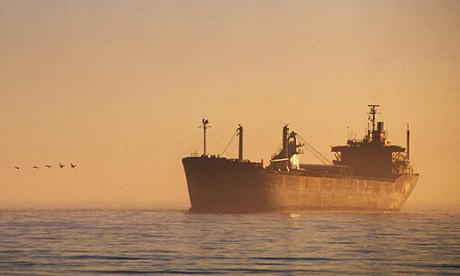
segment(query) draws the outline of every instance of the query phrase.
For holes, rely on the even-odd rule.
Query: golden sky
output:
[[[263,158],[266,163],[279,146],[282,124],[287,123],[331,160],[330,146],[345,143],[349,126],[359,138],[365,133],[367,104],[378,104],[382,106],[378,119],[384,120],[392,143],[405,146],[406,121],[411,125],[411,163],[422,176],[407,204],[415,206],[460,204],[460,154],[460,1],[429,1],[32,1],[2,0],[0,4],[0,121],[2,153],[0,157],[0,208],[187,208],[189,204],[181,158],[201,148],[199,124],[203,115],[209,117],[212,127],[209,131],[209,151],[220,154],[240,122],[245,126],[245,157],[257,161]],[[238,155],[235,142],[228,151],[229,158]],[[301,156],[303,162],[315,162],[311,156]],[[74,170],[69,167],[70,162],[78,165]],[[57,168],[59,162],[67,165],[61,169]]]

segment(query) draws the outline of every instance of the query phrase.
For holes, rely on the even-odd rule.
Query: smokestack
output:
[[[384,131],[384,122],[378,122],[377,125],[377,130],[380,134],[381,133]]]
[[[241,163],[243,160],[243,126],[239,124],[238,132],[239,140],[239,151],[238,158]]]
[[[284,154],[284,158],[288,158],[289,154],[288,156],[288,133],[289,129],[287,123],[283,128],[282,146],[282,150]]]
[[[384,122],[378,122],[377,125],[378,141],[380,142],[384,142],[385,138],[384,127]]]
[[[406,134],[407,142],[406,140],[407,146],[407,150],[406,148],[407,154],[407,158],[409,161],[410,155],[410,136],[409,123],[407,123],[407,130]]]

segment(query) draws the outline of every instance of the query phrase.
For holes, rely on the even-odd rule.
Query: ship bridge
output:
[[[376,122],[377,109],[378,105],[370,105],[369,119],[371,128],[368,128],[367,135],[361,140],[348,140],[347,145],[341,146],[334,146],[331,151],[336,153],[337,160],[333,160],[334,164],[348,166],[352,167],[355,175],[367,177],[390,178],[394,178],[404,174],[414,174],[409,162],[409,154],[407,150],[400,146],[393,145],[387,140],[386,133],[383,122]],[[409,128],[407,131],[407,141],[409,147]]]

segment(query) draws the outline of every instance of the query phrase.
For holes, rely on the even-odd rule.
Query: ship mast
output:
[[[369,116],[370,114],[369,119],[372,125],[372,129],[371,134],[372,132],[372,138],[371,140],[373,141],[375,137],[374,138],[375,126],[375,116],[377,113],[377,107],[379,107],[379,105],[368,105],[369,109],[370,107]]]
[[[407,146],[407,160],[411,159],[410,158],[410,134],[409,123],[407,123],[407,129],[406,136],[407,142],[406,140]]]
[[[203,156],[206,156],[206,131],[208,127],[211,127],[207,125],[209,124],[209,123],[208,119],[203,118],[202,121],[202,126],[199,126],[203,128],[204,134],[204,139],[203,152],[204,150]]]
[[[240,162],[243,161],[243,126],[239,124],[238,123],[239,128],[238,126],[239,145],[239,149],[238,158]]]

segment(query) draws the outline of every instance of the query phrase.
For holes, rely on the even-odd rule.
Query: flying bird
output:
[[[71,164],[71,168],[75,168],[76,166],[76,164],[75,166],[72,162]]]
[[[60,163],[59,164],[60,168],[64,168],[62,167],[66,166]]]
[[[46,167],[51,168],[53,166],[47,165],[45,164]]]
[[[37,166],[33,166],[34,169],[39,169],[39,167]]]
[[[15,167],[16,169],[20,169],[20,167],[16,166]]]

